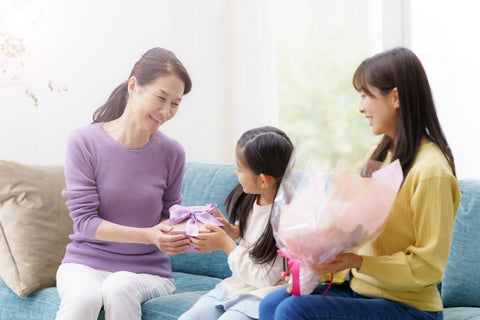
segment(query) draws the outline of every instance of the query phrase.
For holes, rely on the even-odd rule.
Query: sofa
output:
[[[28,319],[33,320],[53,320],[60,302],[55,286],[55,272],[63,256],[72,226],[65,205],[65,199],[59,194],[64,187],[63,166],[50,166],[28,165],[10,161],[0,161],[0,320]],[[480,278],[480,180],[466,179],[459,182],[462,193],[462,200],[457,214],[450,256],[443,281],[439,284],[445,308],[444,319],[451,320],[480,319],[480,288],[475,281]],[[218,251],[213,253],[189,253],[171,257],[177,291],[172,295],[154,299],[142,304],[142,319],[152,319],[173,320],[193,305],[198,298],[230,274],[225,253]],[[224,213],[224,198],[237,182],[234,164],[188,162],[182,187],[183,205],[201,205],[215,201]],[[98,319],[104,319],[103,309]]]

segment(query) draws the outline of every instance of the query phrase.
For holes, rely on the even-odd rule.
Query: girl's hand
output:
[[[235,225],[231,225],[224,215],[221,212],[218,208],[216,208],[213,216],[225,225],[221,228],[234,240],[239,237],[239,227]]]
[[[227,255],[235,249],[236,245],[232,238],[226,233],[226,231],[219,227],[211,225],[205,225],[211,232],[204,232],[199,234],[198,238],[192,237],[190,239],[191,244],[195,247],[198,252],[212,252],[218,250],[223,250]]]
[[[329,263],[319,265],[313,264],[308,264],[312,271],[318,274],[327,274],[331,273],[334,274],[340,271],[353,268],[360,269],[363,260],[361,256],[353,253],[344,252],[335,257],[334,260]]]
[[[147,230],[147,237],[149,244],[153,244],[157,246],[161,251],[170,255],[176,255],[181,253],[185,253],[191,242],[186,238],[184,234],[167,234],[173,229],[172,225],[165,221],[163,221],[155,226]]]

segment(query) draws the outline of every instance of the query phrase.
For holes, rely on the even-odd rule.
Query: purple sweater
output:
[[[148,144],[141,148],[130,148],[122,145],[109,136],[103,128],[103,123],[97,123],[75,130],[68,139],[67,146],[65,168],[66,188],[62,194],[67,200],[67,205],[74,223],[72,241],[67,247],[63,263],[79,263],[95,268],[112,272],[121,271],[153,274],[169,278],[173,278],[169,256],[153,245],[112,242],[97,240],[93,237],[100,223],[105,220],[122,225],[137,227],[151,227],[169,217],[168,209],[175,204],[180,204],[182,199],[181,188],[185,165],[185,152],[180,144],[159,131],[155,132]]]

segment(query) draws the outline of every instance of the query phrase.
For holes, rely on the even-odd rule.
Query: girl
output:
[[[455,216],[460,200],[460,193],[455,174],[454,159],[438,120],[428,80],[422,65],[413,52],[405,48],[395,48],[367,59],[360,64],[353,77],[354,88],[361,93],[359,110],[368,120],[374,134],[384,136],[368,158],[387,164],[396,159],[400,161],[404,174],[404,179],[383,231],[375,241],[360,248],[355,253],[349,252],[342,253],[330,263],[322,265],[311,265],[312,270],[320,274],[339,273],[334,277],[342,279],[340,284],[334,285],[322,296],[326,286],[320,284],[311,295],[297,297],[289,295],[285,289],[274,292],[267,296],[260,305],[260,319],[403,319],[443,319],[442,301],[436,285],[442,280],[448,257]],[[343,282],[349,271],[351,280]]]
[[[238,320],[243,319],[258,319],[258,307],[261,300],[267,293],[286,285],[280,278],[280,274],[283,270],[283,259],[278,255],[270,219],[273,201],[293,150],[293,145],[285,133],[276,128],[267,126],[246,131],[239,139],[236,149],[236,174],[240,183],[230,193],[225,202],[229,217],[230,224],[218,210],[217,215],[225,225],[224,229],[213,226],[207,226],[211,232],[200,234],[198,238],[189,239],[199,252],[209,252],[222,249],[228,256],[228,263],[233,275],[222,281],[211,291],[199,299],[193,307],[178,319],[184,320],[199,319],[203,320],[220,319]],[[238,236],[240,240],[238,246],[234,241]]]
[[[94,113],[94,124],[73,131],[68,141],[65,168],[66,188],[63,192],[74,223],[74,232],[62,263],[57,272],[57,287],[61,302],[56,319],[96,320],[103,304],[106,319],[125,320],[141,319],[141,303],[158,296],[170,294],[175,290],[169,256],[185,252],[190,241],[181,235],[167,235],[172,227],[159,222],[169,217],[168,208],[181,202],[181,189],[185,160],[184,150],[179,143],[158,131],[159,126],[173,118],[177,111],[183,95],[191,90],[191,81],[184,67],[171,51],[160,48],[153,48],[145,53],[135,65],[128,79],[115,89],[105,104]]]

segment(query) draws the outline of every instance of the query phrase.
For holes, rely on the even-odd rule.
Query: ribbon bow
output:
[[[223,226],[223,224],[213,216],[214,212],[217,207],[217,203],[212,203],[205,206],[192,206],[186,207],[179,205],[174,205],[169,209],[170,213],[170,222],[173,224],[177,224],[187,219],[188,219],[185,230],[185,236],[191,236],[198,237],[199,232],[199,228],[198,221],[204,224],[208,224],[218,226]]]

